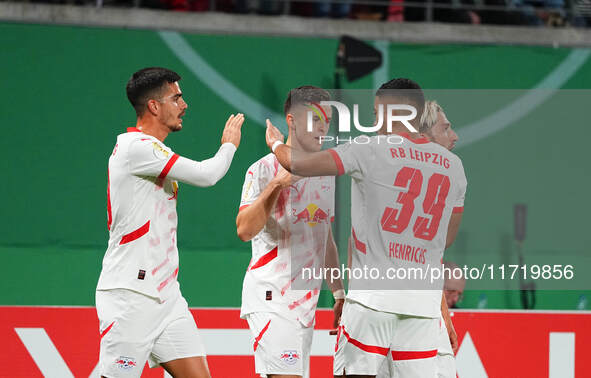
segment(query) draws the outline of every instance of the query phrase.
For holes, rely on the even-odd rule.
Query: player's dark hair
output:
[[[317,87],[307,85],[309,86],[301,86],[293,89],[289,91],[287,98],[284,104],[284,114],[287,115],[294,106],[297,105],[309,103],[317,103],[321,101],[327,101],[331,98],[329,92],[324,89]]]
[[[126,88],[127,96],[131,104],[135,110],[138,117],[143,115],[147,107],[146,107],[149,100],[159,96],[163,88],[166,83],[173,83],[178,81],[182,78],[177,73],[165,68],[157,67],[150,67],[139,70],[133,74],[127,83]]]
[[[412,80],[407,78],[395,78],[381,85],[381,87],[377,90],[376,95],[378,97],[392,97],[401,100],[403,104],[413,105],[417,111],[417,116],[414,120],[419,120],[423,113],[425,100],[423,91],[419,85],[419,84]]]

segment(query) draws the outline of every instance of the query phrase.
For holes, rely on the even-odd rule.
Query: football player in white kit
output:
[[[241,240],[252,242],[252,259],[245,275],[243,286],[241,316],[247,320],[252,333],[256,373],[269,377],[310,377],[309,363],[315,315],[322,279],[308,280],[302,276],[303,269],[314,269],[317,273],[325,267],[338,267],[338,255],[331,228],[331,222],[334,218],[334,198],[335,180],[333,176],[308,178],[294,177],[281,167],[274,154],[270,153],[251,165],[247,171],[237,218],[237,233]],[[319,87],[303,86],[290,91],[283,107],[289,132],[287,143],[295,148],[311,152],[320,150],[319,138],[328,132],[331,114],[331,107],[321,107],[318,102],[329,99],[329,93]],[[335,298],[334,312],[336,329],[345,297],[342,280],[326,281]],[[307,131],[307,112],[313,113],[312,132]]]
[[[446,148],[451,151],[455,147],[458,137],[440,105],[435,101],[426,101],[424,111],[421,117],[419,131],[427,136],[428,139]],[[457,336],[453,324],[449,315],[447,298],[444,298],[442,309],[437,357],[437,378],[456,378],[455,353],[458,347]]]
[[[178,81],[182,78],[174,72],[164,68],[151,67],[135,72],[127,83],[127,95],[138,116],[136,126],[127,129],[127,133],[120,134],[109,160],[107,197],[109,241],[96,291],[96,305],[100,326],[100,346],[99,369],[102,377],[139,377],[147,360],[151,367],[160,365],[174,377],[210,377],[205,352],[195,322],[181,293],[177,279],[179,272],[179,260],[177,246],[177,211],[178,182],[204,187],[213,185],[226,174],[240,141],[243,114],[231,115],[224,128],[220,147],[214,157],[200,162],[180,156],[163,143],[168,134],[182,129],[182,118],[187,108]]]
[[[437,378],[456,378],[455,354],[458,346],[456,333],[449,313],[448,306],[450,299],[445,297],[445,290],[442,303],[439,335],[436,361],[437,369]],[[425,135],[429,140],[442,146],[451,151],[455,147],[458,137],[442,109],[440,105],[435,101],[426,101],[424,110],[420,120],[419,132]],[[376,378],[384,378],[392,376],[391,365],[387,363],[383,363]],[[445,267],[449,269],[454,269],[459,268],[454,264],[444,263]],[[446,276],[445,281],[446,285],[448,281],[447,273],[443,272]]]
[[[352,376],[375,377],[381,364],[387,359],[396,377],[411,378],[436,377],[436,358],[442,298],[441,282],[430,285],[429,272],[431,267],[440,267],[444,249],[453,242],[460,224],[466,187],[466,180],[461,160],[443,147],[415,134],[410,134],[402,123],[386,124],[382,121],[405,116],[408,123],[408,110],[396,110],[396,105],[412,106],[416,112],[410,122],[410,127],[417,129],[424,105],[424,96],[418,84],[408,79],[393,79],[380,87],[376,94],[374,108],[381,127],[378,131],[378,136],[362,138],[326,151],[311,153],[298,151],[282,144],[283,136],[271,123],[267,121],[267,143],[279,161],[287,170],[302,176],[349,174],[352,178],[351,212],[353,245],[352,268],[364,271],[378,270],[377,278],[351,277],[339,329],[334,365],[334,376]]]

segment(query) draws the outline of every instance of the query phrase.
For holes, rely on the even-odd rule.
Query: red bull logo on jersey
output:
[[[296,217],[294,224],[301,222],[307,223],[309,227],[314,227],[320,223],[329,223],[329,214],[320,208],[314,203],[310,203],[306,208],[299,212],[295,209],[293,209],[294,216]]]
[[[137,366],[137,364],[134,358],[121,356],[120,357],[116,359],[115,363],[119,368],[123,370],[127,370],[132,369],[132,368]]]
[[[289,365],[293,365],[297,363],[300,358],[300,354],[295,350],[286,350],[280,355],[280,359],[284,362]]]

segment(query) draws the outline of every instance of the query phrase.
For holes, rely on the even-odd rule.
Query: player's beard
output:
[[[171,118],[169,124],[168,122],[168,127],[171,133],[172,132],[177,132],[181,130],[182,128],[182,124],[180,120],[181,115],[177,115],[173,116],[171,114]]]
[[[170,126],[169,127],[170,132],[177,132],[181,130],[182,128],[182,124],[176,123],[177,124],[173,124]]]

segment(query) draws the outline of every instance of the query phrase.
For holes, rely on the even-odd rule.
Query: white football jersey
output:
[[[102,290],[121,288],[129,289],[162,300],[169,298],[180,288],[177,279],[179,271],[179,262],[177,246],[177,214],[176,209],[178,190],[178,180],[201,186],[212,185],[226,173],[236,148],[230,143],[223,144],[215,157],[203,162],[198,162],[179,156],[155,137],[142,133],[138,128],[128,128],[128,132],[118,136],[116,145],[109,159],[108,180],[108,216],[109,240],[97,289]]]
[[[458,157],[443,147],[424,138],[412,139],[406,133],[398,135],[359,137],[356,143],[340,145],[330,151],[341,173],[352,176],[351,199],[352,246],[352,273],[347,297],[375,310],[400,314],[437,318],[440,314],[442,280],[435,280],[433,284],[429,273],[434,269],[440,269],[446,241],[448,225],[452,212],[462,212],[467,183],[461,161]]]
[[[297,320],[307,327],[313,324],[318,297],[322,282],[319,271],[324,266],[327,241],[331,224],[334,219],[334,177],[313,177],[301,179],[288,188],[282,190],[270,217],[264,227],[251,241],[252,257],[243,282],[241,317],[254,312],[276,312]],[[269,183],[276,175],[280,166],[274,154],[268,154],[250,167],[247,172],[241,198],[240,210],[254,202]],[[315,279],[312,271],[316,271]]]

